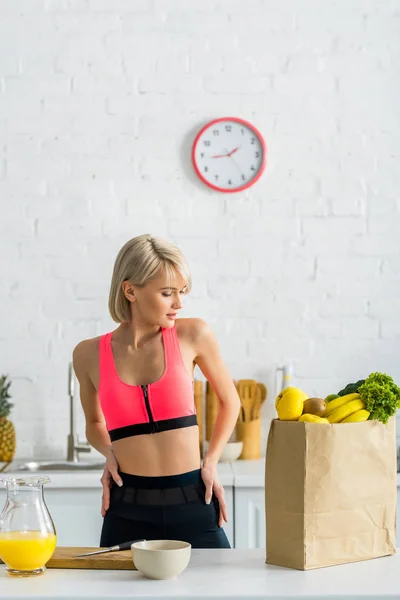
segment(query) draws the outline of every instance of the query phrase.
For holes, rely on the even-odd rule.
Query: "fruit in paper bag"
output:
[[[346,423],[363,422],[368,420],[370,413],[368,410],[362,409],[360,410],[355,412],[348,417],[344,419],[341,423]]]
[[[326,408],[326,401],[321,398],[309,398],[304,401],[303,408],[303,414],[307,413],[308,414],[312,414],[321,417],[324,415]]]
[[[327,418],[332,413],[337,409],[351,401],[355,400],[360,399],[360,395],[357,393],[353,393],[348,395],[340,397],[334,400],[330,401],[327,405],[326,410],[323,416]]]
[[[328,394],[330,395],[326,396],[325,401],[328,402],[329,402],[340,397],[338,394]]]
[[[301,422],[322,423],[329,423],[328,419],[318,416],[314,414],[305,413],[299,417],[298,421]]]
[[[358,399],[359,400],[353,400],[341,406],[332,412],[327,418],[330,423],[339,423],[354,413],[365,408],[365,404],[362,400]]]
[[[276,400],[276,408],[279,420],[293,421],[297,421],[303,411],[304,400],[307,399],[307,395],[301,390],[297,388],[291,387],[283,390],[278,396]]]
[[[275,402],[275,406],[276,410],[278,409],[278,405],[281,399],[285,394],[295,392],[298,396],[302,396],[303,401],[307,399],[309,396],[304,392],[300,389],[292,386],[290,387],[284,388],[278,395],[276,398]]]

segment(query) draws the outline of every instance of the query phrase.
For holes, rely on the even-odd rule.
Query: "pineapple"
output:
[[[16,446],[16,439],[14,425],[7,418],[13,406],[8,400],[11,397],[8,392],[11,382],[7,380],[7,376],[0,376],[0,462],[11,462],[15,454]]]

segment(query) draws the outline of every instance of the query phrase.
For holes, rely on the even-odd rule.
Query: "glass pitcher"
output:
[[[45,572],[46,564],[53,554],[56,546],[56,533],[54,525],[44,499],[43,490],[43,485],[49,482],[50,478],[46,476],[29,476],[14,478],[0,477],[0,481],[6,487],[7,493],[6,503],[0,516],[0,557],[5,564],[9,574],[20,576],[36,575]]]

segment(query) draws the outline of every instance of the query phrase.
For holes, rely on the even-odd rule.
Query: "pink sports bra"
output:
[[[136,435],[154,433],[197,425],[197,420],[194,399],[194,382],[188,373],[182,358],[175,325],[173,328],[162,328],[165,362],[165,369],[161,378],[153,383],[142,385],[130,385],[125,383],[119,378],[116,368],[111,345],[112,331],[100,337],[100,346],[99,350],[100,368],[99,399],[111,441],[115,441],[124,438]]]

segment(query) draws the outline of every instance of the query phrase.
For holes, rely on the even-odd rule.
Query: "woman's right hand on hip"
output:
[[[103,489],[102,498],[102,504],[101,513],[104,518],[110,504],[110,489],[113,482],[120,486],[124,485],[118,472],[118,462],[111,447],[106,457],[106,462],[104,468],[103,474],[100,481],[101,481]]]

